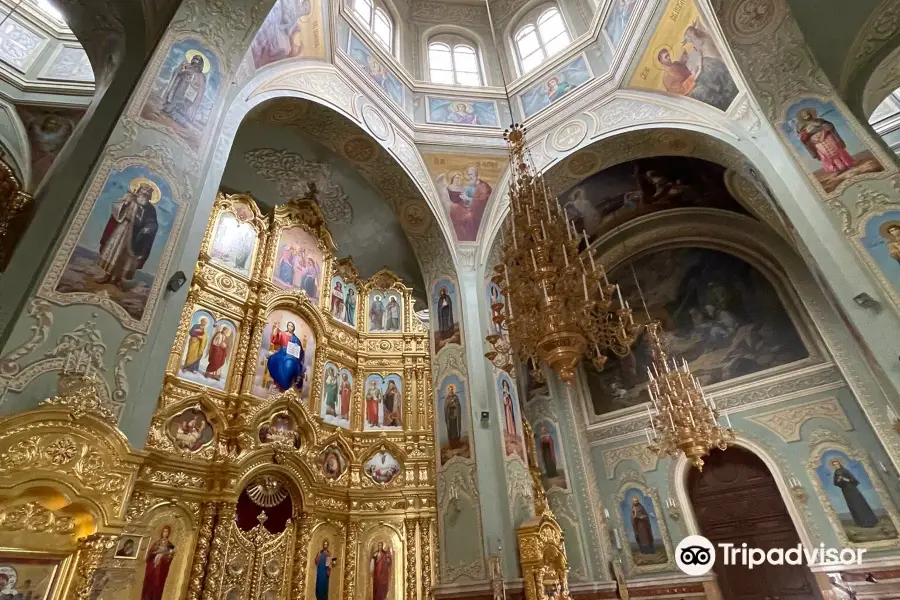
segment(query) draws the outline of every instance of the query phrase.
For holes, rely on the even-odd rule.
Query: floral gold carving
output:
[[[0,511],[0,530],[11,531],[22,531],[30,533],[49,533],[67,535],[75,534],[76,529],[76,523],[74,518],[67,516],[58,516],[52,511],[45,508],[37,502],[28,502],[28,503]]]

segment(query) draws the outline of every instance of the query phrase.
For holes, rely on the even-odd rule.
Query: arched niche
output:
[[[766,450],[760,441],[754,439],[744,433],[738,432],[732,445],[746,450],[754,454],[765,464],[776,484],[789,515],[804,547],[811,548],[818,540],[812,537],[811,533],[816,531],[812,518],[805,506],[798,505],[795,501],[786,478],[787,468],[775,457]],[[700,531],[687,488],[688,477],[693,467],[689,459],[682,455],[669,463],[669,488],[676,497],[688,535],[702,535]]]
[[[315,129],[318,141],[341,156],[356,152],[369,157],[356,162],[361,174],[375,189],[389,191],[385,198],[398,217],[426,279],[431,272],[456,271],[452,243],[452,229],[438,198],[424,162],[397,116],[366,99],[355,83],[334,67],[327,65],[294,63],[258,73],[246,81],[228,109],[215,148],[216,155],[223,158],[231,150],[238,128],[251,111],[263,103],[276,100],[282,104],[275,120],[286,126],[296,128],[307,127],[306,134]],[[222,178],[225,162],[220,157],[207,172],[200,202],[200,215],[205,214],[208,194],[214,195]],[[363,149],[364,142],[348,146],[343,143],[360,134],[372,145]],[[321,123],[310,129],[316,115],[323,117]]]
[[[824,339],[834,327],[834,322],[809,310],[823,299],[822,292],[798,256],[773,230],[746,216],[712,209],[690,208],[649,215],[626,224],[598,244],[598,259],[620,284],[635,310],[636,320],[646,320],[642,297],[647,301],[651,317],[663,320],[664,330],[675,335],[669,340],[678,355],[687,359],[705,387],[711,392],[737,384],[781,379],[831,361]],[[634,283],[631,261],[663,256],[662,261],[671,260],[671,272],[687,271],[681,262],[689,252],[719,257],[719,266],[703,267],[704,288],[694,295],[681,291],[682,280],[676,283],[664,278],[650,282],[637,273],[641,289]],[[739,301],[720,299],[719,283],[737,269],[752,275],[755,287],[752,296],[782,312],[779,319],[747,316],[761,313],[741,307],[749,300],[743,297]],[[647,398],[642,390],[646,365],[638,367],[639,387],[627,389],[628,395],[613,389],[610,383],[604,398],[620,396],[623,405],[613,408],[627,414],[636,414]],[[756,348],[745,355],[754,360],[760,343],[770,351],[778,347],[778,359],[772,364],[741,365],[740,360],[727,362],[745,352],[745,343]],[[704,351],[699,360],[694,353],[699,346],[683,341],[685,327],[688,332],[701,331]],[[739,287],[744,296],[753,290],[742,284],[728,287],[724,293],[731,298]],[[780,340],[785,328],[792,328],[789,347],[782,348]],[[656,299],[659,294],[673,297],[661,310]],[[721,313],[720,303],[732,305],[731,314]],[[615,371],[604,369],[607,378],[614,378]],[[705,313],[707,304],[713,304],[712,316]],[[674,300],[679,294],[685,295],[684,303]],[[587,406],[594,422],[599,417]],[[640,359],[632,355],[627,361]],[[679,309],[687,314],[675,314]]]
[[[780,205],[795,202],[796,194],[790,191],[803,182],[804,176],[797,170],[785,169],[783,164],[776,164],[771,153],[753,138],[749,139],[736,122],[725,119],[720,115],[707,118],[680,108],[686,101],[653,98],[651,93],[618,92],[605,105],[616,117],[605,123],[592,113],[581,115],[589,125],[585,129],[582,141],[566,150],[550,149],[554,145],[552,133],[532,142],[532,151],[536,167],[544,173],[548,186],[560,197],[583,181],[602,171],[629,161],[639,161],[654,157],[690,157],[718,165],[734,174],[727,187],[746,212],[775,227],[781,227],[788,219]],[[475,262],[482,264],[487,260],[499,237],[499,230],[509,211],[507,181],[502,181],[495,190],[494,200],[486,211],[482,231],[483,240]],[[750,193],[751,189],[757,192],[763,184],[766,188],[766,193]],[[758,182],[750,182],[750,177],[756,177]],[[733,193],[740,187],[742,193]]]

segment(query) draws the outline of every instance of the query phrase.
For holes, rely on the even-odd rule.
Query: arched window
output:
[[[515,45],[521,67],[523,72],[529,72],[547,59],[557,54],[570,44],[571,39],[559,9],[553,5],[549,6],[545,5],[533,11],[522,20],[514,36]]]
[[[433,38],[429,45],[428,54],[430,77],[431,82],[472,86],[482,86],[482,79],[477,50],[473,44],[466,39],[450,35],[444,35]]]
[[[358,18],[365,24],[375,37],[387,50],[392,52],[393,46],[393,22],[387,9],[381,3],[376,0],[354,0],[354,11]]]

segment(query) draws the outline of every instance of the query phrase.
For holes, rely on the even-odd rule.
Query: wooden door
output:
[[[730,448],[725,451],[714,450],[707,459],[702,472],[692,468],[688,480],[688,490],[701,534],[709,539],[716,547],[717,556],[714,569],[724,600],[818,600],[812,575],[807,567],[788,565],[777,566],[761,565],[750,569],[742,565],[724,565],[720,543],[732,543],[739,549],[744,542],[749,547],[763,549],[782,548],[786,550],[798,546],[800,540],[774,479],[765,464],[754,453],[738,448]]]

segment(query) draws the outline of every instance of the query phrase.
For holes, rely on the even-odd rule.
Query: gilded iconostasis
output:
[[[412,289],[386,269],[362,280],[350,258],[339,258],[312,184],[305,200],[289,201],[264,216],[251,196],[219,194],[207,228],[147,441],[145,465],[136,479],[113,498],[125,512],[120,535],[103,538],[89,592],[91,599],[162,600],[185,597],[230,600],[314,597],[318,600],[362,597],[383,600],[429,597],[436,529],[430,333],[413,311]],[[24,598],[51,598],[63,588],[58,577],[75,577],[60,545],[59,557],[29,556],[35,541],[16,537],[3,544],[23,551],[0,564],[0,579]],[[79,525],[77,518],[56,514],[39,504],[22,501],[6,520],[42,510],[58,545],[70,543],[64,534]],[[442,281],[443,314],[437,340],[444,345],[460,332],[446,329],[452,318],[451,281]],[[52,449],[35,449],[56,461],[74,458],[60,441]],[[110,253],[108,264],[122,263]]]

